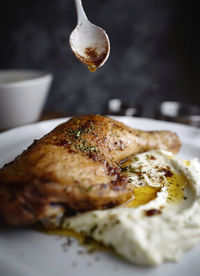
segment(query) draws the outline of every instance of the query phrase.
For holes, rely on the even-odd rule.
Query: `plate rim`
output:
[[[188,130],[200,132],[200,128],[199,128],[181,123],[172,122],[168,121],[155,119],[151,118],[143,117],[123,116],[113,116],[103,115],[101,116],[106,116],[116,120],[119,121],[125,119],[140,121],[148,121],[154,123],[161,123],[164,125],[169,126],[171,125],[180,129],[188,131]],[[11,134],[13,132],[22,130],[28,128],[32,127],[37,126],[41,127],[45,125],[52,124],[59,122],[61,123],[66,121],[66,122],[71,118],[75,116],[71,116],[69,117],[64,117],[53,119],[35,122],[12,128],[4,131],[0,133],[0,138],[5,135]]]
[[[1,142],[9,136],[9,137],[13,136],[16,132],[21,133],[23,133],[24,129],[26,129],[26,134],[28,131],[28,129],[32,129],[32,128],[36,127],[36,131],[40,129],[43,130],[47,127],[47,128],[52,125],[55,125],[66,121],[71,117],[63,117],[61,118],[53,119],[29,124],[14,128],[8,130],[1,133],[0,134],[0,144],[1,146]],[[111,118],[116,119],[123,120],[128,119],[133,122],[135,121],[139,122],[139,121],[143,122],[142,121],[149,123],[153,123],[162,124],[163,126],[164,127],[173,126],[174,129],[177,128],[177,132],[180,131],[186,132],[184,133],[187,134],[187,132],[194,131],[200,134],[200,129],[198,128],[182,124],[171,122],[153,119],[150,118],[140,117],[120,116],[110,116]],[[194,146],[196,146],[200,149],[200,145],[195,144]],[[133,273],[134,271],[134,264],[133,266]],[[126,273],[125,269],[123,273]],[[144,266],[143,268],[142,266],[142,272],[143,270]],[[137,271],[136,274],[137,276]],[[163,274],[158,274],[161,275]]]

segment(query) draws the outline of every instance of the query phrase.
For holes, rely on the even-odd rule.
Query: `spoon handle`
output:
[[[78,23],[79,24],[88,19],[87,18],[87,17],[85,13],[82,5],[82,1],[80,0],[75,0],[75,4],[77,13]]]

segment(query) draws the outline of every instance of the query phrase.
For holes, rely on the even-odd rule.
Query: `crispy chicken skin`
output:
[[[168,131],[158,131],[146,132],[130,128],[119,122],[107,117],[96,115],[85,116],[75,117],[57,127],[52,131],[39,140],[35,140],[32,145],[14,160],[0,169],[0,215],[5,224],[14,225],[26,225],[34,223],[54,213],[53,209],[59,211],[65,212],[69,214],[74,211],[84,211],[107,208],[123,203],[132,196],[132,190],[126,176],[122,174],[120,167],[120,162],[125,159],[134,154],[152,149],[164,149],[175,153],[179,152],[180,142],[176,134]]]

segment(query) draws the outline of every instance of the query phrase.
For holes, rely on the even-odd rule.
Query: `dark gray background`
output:
[[[11,68],[41,69],[52,72],[54,76],[54,81],[45,107],[46,111],[56,111],[73,114],[78,113],[102,113],[109,98],[121,98],[131,103],[138,103],[144,106],[144,116],[153,116],[154,109],[161,100],[178,100],[200,104],[200,25],[199,21],[200,13],[197,5],[198,1],[152,0],[84,0],[83,5],[90,21],[104,28],[108,33],[111,43],[111,54],[105,65],[94,73],[89,72],[87,68],[75,59],[69,47],[68,38],[76,23],[76,16],[73,0],[40,0],[12,1],[1,1],[0,16],[0,69]]]

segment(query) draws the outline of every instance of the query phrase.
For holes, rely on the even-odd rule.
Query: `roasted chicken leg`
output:
[[[12,162],[4,166],[0,171],[0,216],[6,224],[15,225],[28,225],[50,216],[60,213],[65,213],[69,215],[76,212],[107,208],[123,203],[132,196],[132,190],[129,184],[126,176],[122,174],[120,167],[120,162],[134,154],[152,149],[163,149],[178,153],[180,146],[180,142],[176,134],[168,131],[163,131],[147,132],[133,129],[121,123],[107,117],[96,115],[75,117],[57,127],[52,131],[39,140],[35,140],[32,145]]]

